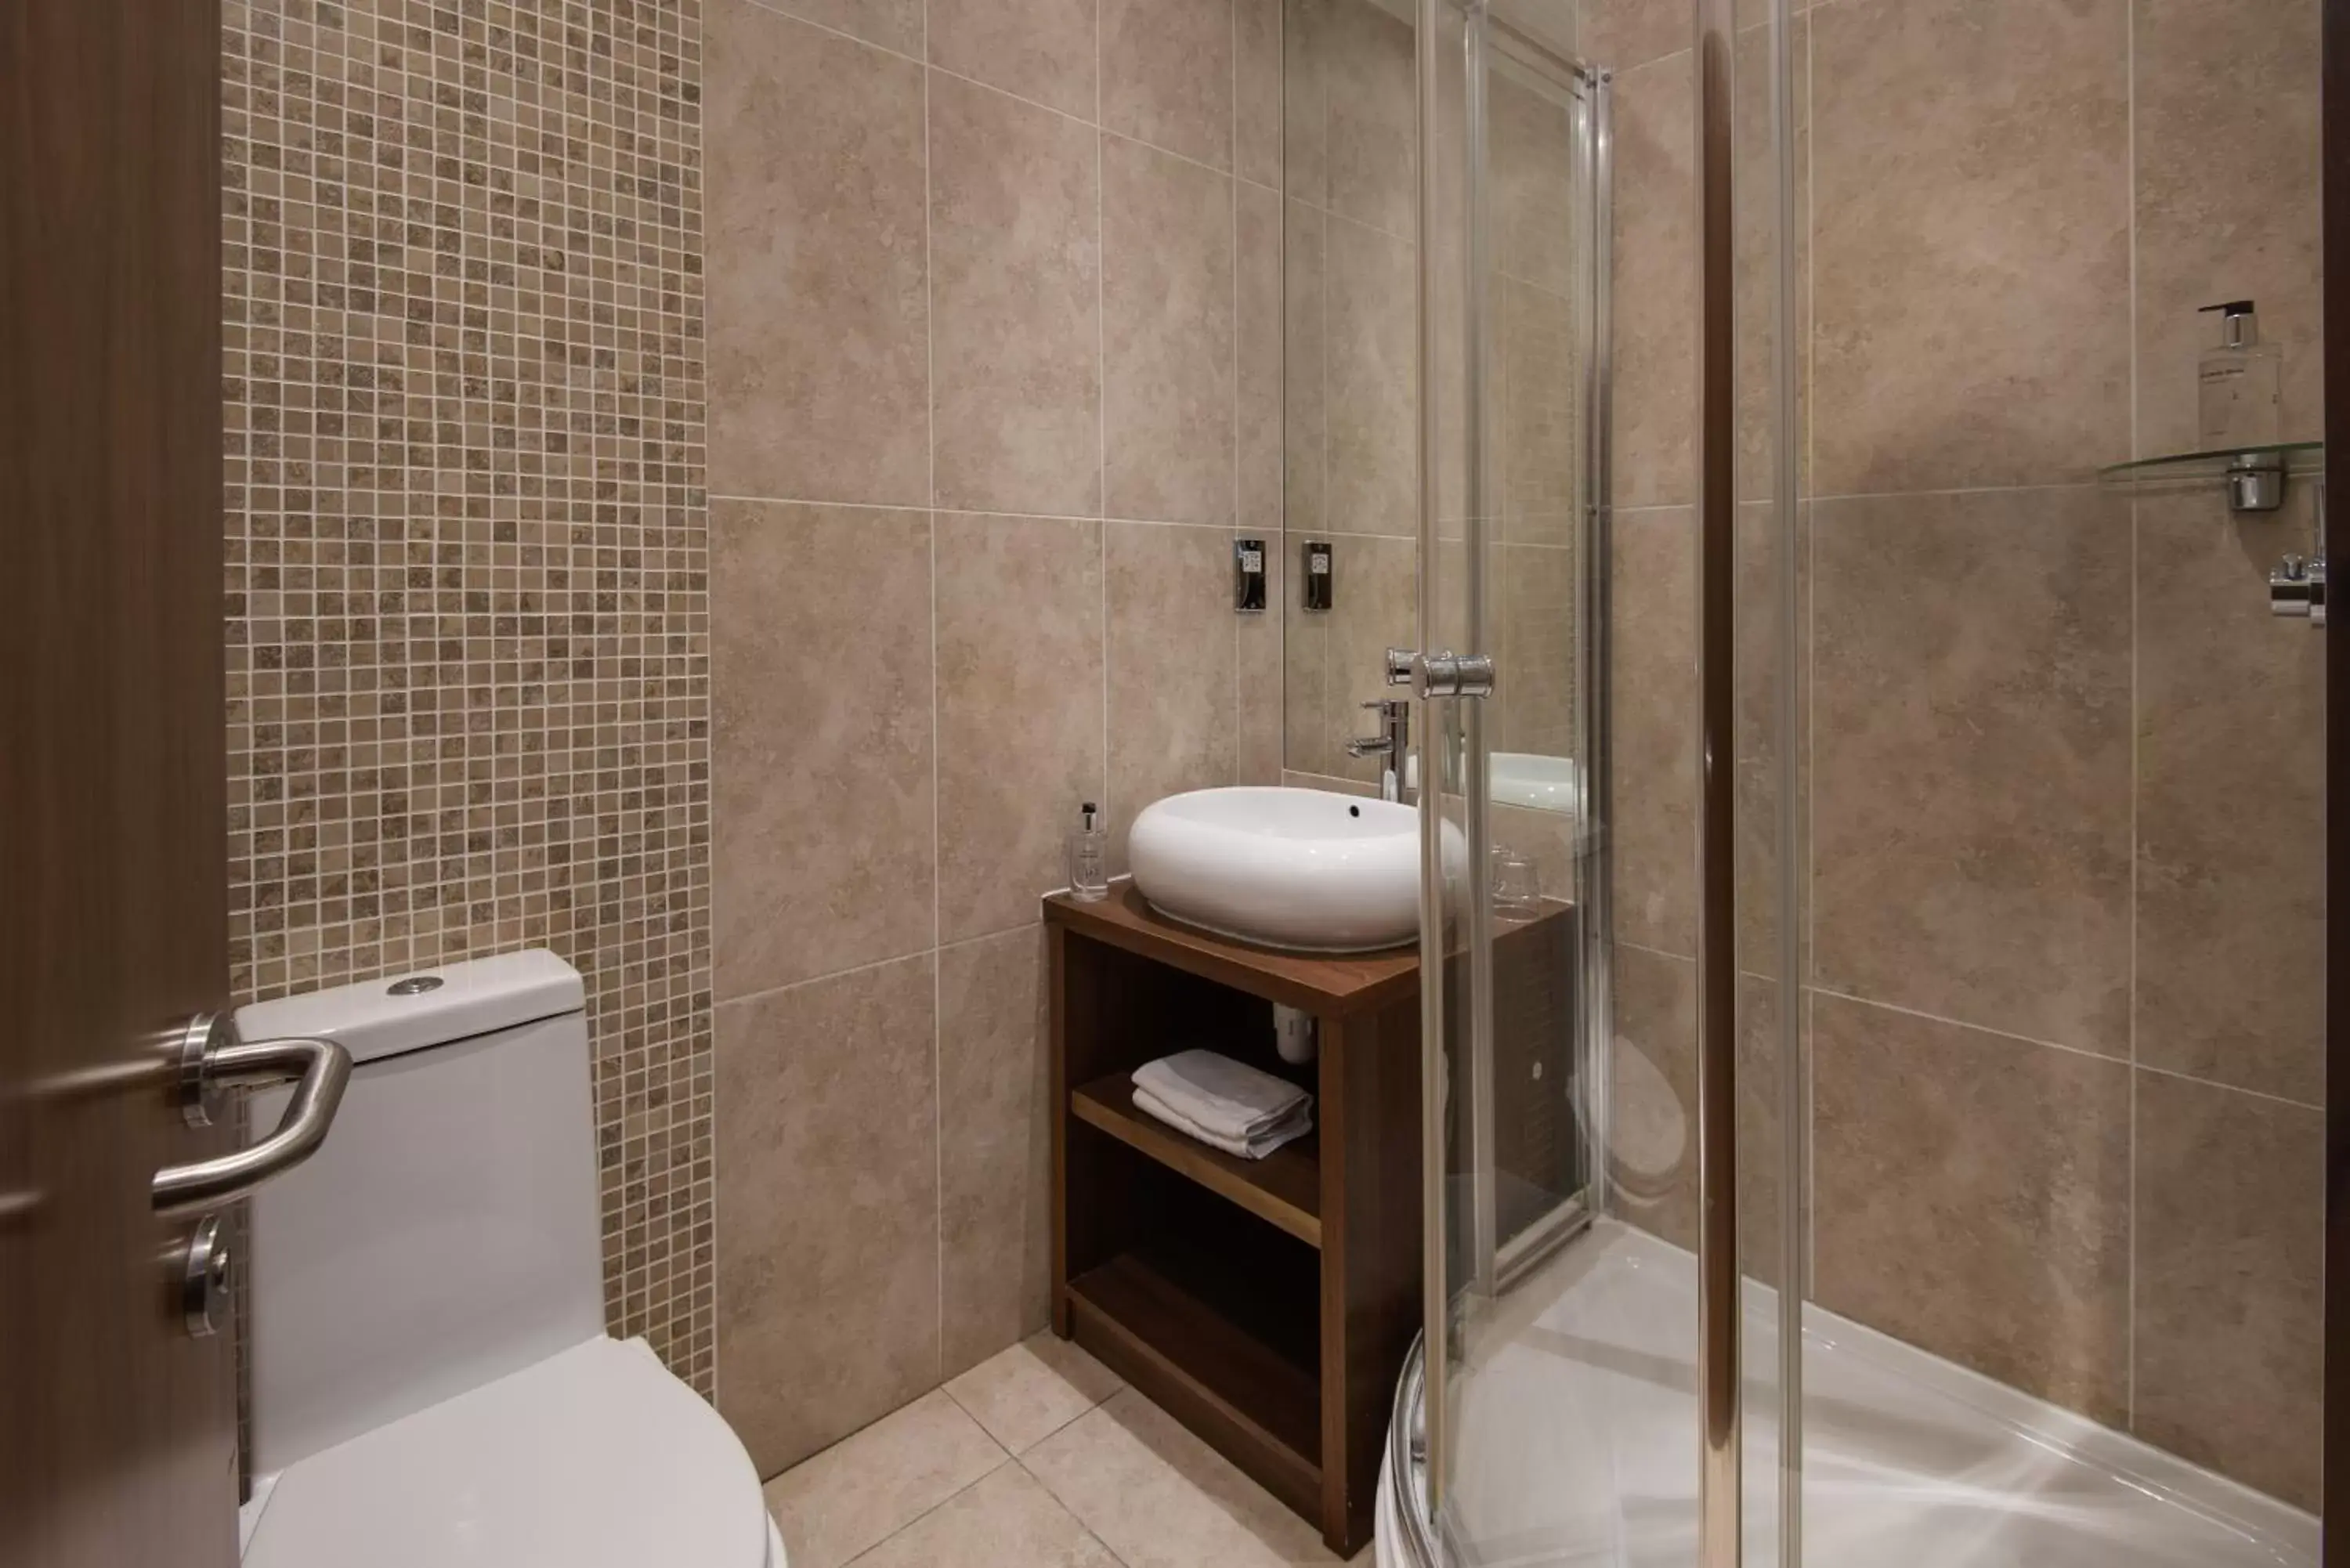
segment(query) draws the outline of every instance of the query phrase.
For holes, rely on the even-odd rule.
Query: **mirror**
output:
[[[1485,62],[1443,141],[1458,151],[1439,179],[1441,234],[1437,308],[1468,328],[1440,335],[1471,363],[1440,365],[1440,508],[1446,617],[1484,628],[1481,639],[1440,627],[1431,641],[1478,646],[1495,656],[1499,680],[1481,715],[1496,843],[1569,847],[1583,814],[1583,768],[1594,727],[1583,647],[1593,588],[1587,578],[1598,317],[1593,89],[1505,21],[1487,32]],[[1288,783],[1359,789],[1378,787],[1381,758],[1350,753],[1348,741],[1378,735],[1387,647],[1419,647],[1413,31],[1401,0],[1285,0],[1284,317],[1284,759]],[[1446,778],[1461,777],[1461,736],[1437,745],[1418,735],[1416,750],[1447,757]],[[1550,891],[1566,892],[1565,861],[1544,853]],[[1326,576],[1310,571],[1309,546],[1326,551]],[[1309,586],[1327,586],[1328,608],[1310,607]]]

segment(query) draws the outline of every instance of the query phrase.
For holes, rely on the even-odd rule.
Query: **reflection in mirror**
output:
[[[1377,786],[1381,764],[1348,743],[1377,730],[1386,648],[1419,647],[1414,354],[1416,265],[1411,26],[1400,0],[1287,0],[1285,11],[1284,767],[1295,782]],[[1536,857],[1547,890],[1565,897],[1584,805],[1582,770],[1591,722],[1584,680],[1592,386],[1596,305],[1586,158],[1591,109],[1579,93],[1496,49],[1486,79],[1485,107],[1468,134],[1445,138],[1448,151],[1479,143],[1481,179],[1461,181],[1463,233],[1440,235],[1440,309],[1471,330],[1446,337],[1473,351],[1442,369],[1448,472],[1441,486],[1446,562],[1479,602],[1454,608],[1476,622],[1503,674],[1481,720],[1492,757],[1488,797],[1508,811],[1494,830]],[[1459,733],[1444,748],[1445,779],[1461,776]],[[1306,570],[1307,546],[1328,551],[1326,573]],[[1467,640],[1461,628],[1437,628],[1434,641]],[[1484,223],[1469,222],[1466,201],[1482,198]],[[1308,585],[1327,587],[1326,606],[1311,601]]]

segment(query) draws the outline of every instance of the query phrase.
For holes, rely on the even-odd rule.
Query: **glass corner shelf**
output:
[[[2101,478],[2109,483],[2220,479],[2244,468],[2275,469],[2280,465],[2287,473],[2303,474],[2323,472],[2324,441],[2305,441],[2167,454],[2108,465],[2098,470]]]

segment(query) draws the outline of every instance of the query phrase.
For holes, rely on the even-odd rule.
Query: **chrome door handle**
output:
[[[1386,673],[1388,685],[1410,687],[1419,698],[1486,698],[1492,693],[1495,678],[1495,665],[1490,655],[1456,655],[1448,650],[1428,655],[1393,647],[1386,651]]]
[[[151,1183],[152,1206],[159,1215],[200,1210],[244,1197],[259,1186],[299,1165],[321,1147],[338,1108],[352,1068],[347,1050],[334,1042],[300,1037],[240,1044],[230,1028],[202,1019],[208,1040],[228,1042],[208,1044],[194,1063],[200,1096],[217,1087],[253,1086],[292,1081],[296,1087],[276,1130],[265,1138],[231,1153],[157,1170]]]
[[[1488,655],[1453,655],[1448,651],[1422,658],[1419,667],[1425,696],[1480,699],[1489,697],[1494,689],[1495,674],[1493,659]]]

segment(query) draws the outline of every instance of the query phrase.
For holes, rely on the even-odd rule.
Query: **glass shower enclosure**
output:
[[[1336,607],[1285,607],[1286,768],[1298,782],[1358,783],[1337,747],[1355,705],[1410,686],[1423,836],[1424,1333],[1399,1393],[1381,1489],[1383,1563],[2315,1564],[2324,1123],[2323,657],[2279,559],[2323,554],[2314,0],[1852,0],[1637,5],[1572,0],[1286,0],[1284,6],[1287,540],[1343,562]],[[2272,439],[2218,451],[2199,439],[2199,362],[2220,331],[2199,306],[2249,296],[2283,363]],[[2278,493],[2251,495],[2230,472],[2275,449]]]

